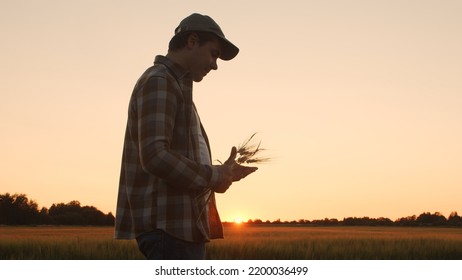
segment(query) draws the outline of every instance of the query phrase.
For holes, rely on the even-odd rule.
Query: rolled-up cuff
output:
[[[209,183],[209,187],[213,189],[218,185],[220,184],[223,179],[223,176],[219,167],[220,166],[211,166],[211,175]]]

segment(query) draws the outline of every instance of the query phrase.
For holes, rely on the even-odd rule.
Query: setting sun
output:
[[[241,218],[235,218],[234,221],[235,224],[242,224],[243,222]]]

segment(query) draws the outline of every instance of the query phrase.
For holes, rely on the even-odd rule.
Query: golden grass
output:
[[[225,240],[215,240],[207,244],[207,259],[321,259],[360,260],[377,259],[411,259],[415,260],[432,259],[462,259],[462,228],[412,228],[390,227],[329,227],[261,226],[234,225],[225,227]],[[0,227],[0,259],[142,259],[143,257],[138,251],[135,240],[127,241],[113,240],[113,228],[109,227]]]
[[[142,259],[143,257],[138,251],[135,241],[117,241],[113,239],[113,227],[70,227],[40,226],[38,227],[0,227],[0,259],[49,259],[53,260],[64,259]]]

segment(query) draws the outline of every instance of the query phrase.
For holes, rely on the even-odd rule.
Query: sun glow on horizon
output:
[[[243,222],[244,221],[240,218],[235,218],[234,221],[235,224],[242,224]]]

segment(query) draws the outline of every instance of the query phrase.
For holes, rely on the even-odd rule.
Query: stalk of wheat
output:
[[[255,164],[267,162],[271,159],[268,157],[261,156],[262,152],[267,150],[261,147],[261,141],[255,142],[254,138],[257,133],[253,133],[251,136],[240,144],[237,149],[237,156],[236,163],[241,164]]]

